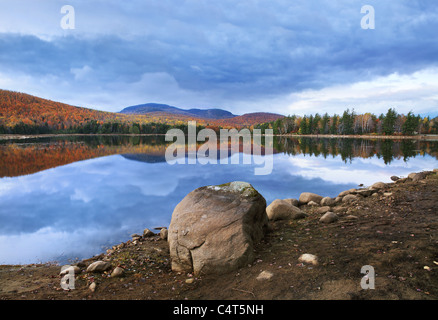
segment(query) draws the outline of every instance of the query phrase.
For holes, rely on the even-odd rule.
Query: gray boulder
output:
[[[191,192],[175,207],[168,232],[168,240],[170,251],[172,271],[193,272],[197,274],[221,274],[233,271],[252,262],[254,258],[254,245],[262,239],[268,222],[266,211],[266,200],[249,184],[245,182],[233,182],[222,185],[202,187]]]

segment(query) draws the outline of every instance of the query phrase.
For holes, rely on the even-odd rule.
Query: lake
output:
[[[325,196],[335,197],[342,191],[362,185],[368,186],[377,181],[390,182],[391,175],[406,176],[412,172],[437,168],[438,141],[399,140],[329,139],[274,137],[273,171],[267,175],[254,175],[254,168],[258,162],[244,164],[240,161],[236,164],[167,164],[164,154],[170,143],[165,141],[163,136],[98,136],[80,137],[74,136],[19,140],[0,140],[0,264],[23,264],[56,261],[63,264],[72,260],[88,258],[100,253],[113,245],[129,240],[132,233],[142,233],[145,228],[165,227],[169,225],[174,207],[191,191],[201,186],[221,184],[232,181],[245,181],[251,183],[265,198],[268,204],[277,199],[298,198],[301,192],[312,192]],[[240,152],[228,154],[230,158],[243,156]]]

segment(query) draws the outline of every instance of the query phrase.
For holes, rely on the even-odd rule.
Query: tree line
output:
[[[378,116],[370,113],[360,114],[356,114],[354,110],[345,110],[342,115],[335,114],[331,117],[327,112],[323,115],[318,114],[302,116],[292,115],[269,122],[254,126],[254,129],[273,129],[274,134],[322,134],[345,135],[360,135],[364,134],[387,135],[404,135],[427,134],[438,134],[438,118],[431,119],[428,117],[423,117],[416,115],[411,111],[406,115],[398,114],[394,108],[390,108],[386,113]]]
[[[91,120],[82,124],[66,127],[63,124],[60,129],[56,129],[50,126],[46,123],[42,125],[32,124],[28,124],[21,122],[11,127],[7,127],[0,124],[0,134],[166,134],[168,130],[174,128],[182,130],[186,135],[188,132],[188,123],[172,124],[174,125],[158,122],[153,122],[140,124],[135,122],[119,122],[115,121],[107,122],[102,122],[95,120]],[[200,130],[206,127],[197,124],[197,130]]]

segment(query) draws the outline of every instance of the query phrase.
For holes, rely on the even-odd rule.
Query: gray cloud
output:
[[[44,12],[35,7],[35,15],[48,16],[47,9],[56,16],[35,30],[29,21],[17,17],[20,27],[0,26],[0,66],[4,77],[9,76],[11,87],[20,75],[46,80],[43,84],[14,89],[21,92],[27,89],[46,97],[62,98],[73,104],[86,104],[114,111],[129,104],[154,101],[196,107],[221,106],[229,109],[238,108],[245,112],[244,102],[261,109],[264,101],[311,89],[319,90],[329,86],[369,80],[394,73],[407,74],[437,66],[438,40],[435,32],[438,28],[438,8],[432,1],[367,2],[376,8],[376,30],[362,30],[360,26],[362,1],[345,1],[333,3],[318,1],[291,2],[287,1],[207,1],[169,1],[155,2],[133,1],[128,4],[114,1],[78,1],[74,3],[76,15],[76,30],[67,31],[53,25],[61,16],[57,5],[49,0]],[[157,74],[167,79],[158,86],[146,87],[151,84],[143,79],[155,78]],[[75,98],[71,92],[82,94]],[[65,83],[57,88],[54,83]],[[13,4],[4,9],[13,10]],[[124,93],[114,91],[117,87]]]

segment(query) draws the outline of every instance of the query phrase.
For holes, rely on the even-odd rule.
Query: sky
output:
[[[116,0],[0,0],[0,88],[22,92],[78,106],[116,112],[128,106],[152,102],[167,104],[182,108],[221,108],[237,114],[252,112],[273,112],[285,115],[292,114],[341,113],[348,108],[360,113],[371,112],[378,115],[391,107],[406,115],[410,110],[416,114],[438,116],[438,5],[437,0],[341,0],[337,1],[309,0]],[[360,10],[366,5],[372,7],[374,13]],[[374,21],[374,29],[365,28]],[[68,4],[70,10],[61,10]]]

